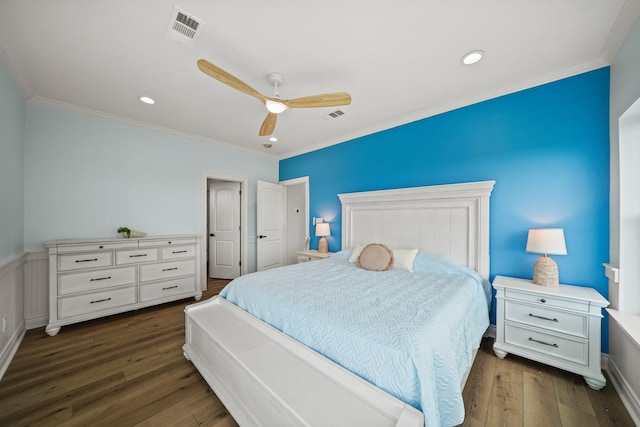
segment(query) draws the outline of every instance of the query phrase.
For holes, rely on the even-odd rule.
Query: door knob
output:
[[[216,235],[214,233],[210,233],[209,237],[210,236],[213,237]]]
[[[259,235],[258,238],[261,239],[268,237],[265,235]]]

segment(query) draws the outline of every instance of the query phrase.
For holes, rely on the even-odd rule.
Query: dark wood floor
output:
[[[64,327],[56,337],[48,337],[42,329],[28,331],[15,357],[0,384],[0,426],[42,425],[69,426],[237,426],[235,422],[190,362],[183,358],[181,347],[184,342],[184,307],[194,300],[185,300],[155,307]],[[492,340],[484,339],[464,392],[467,417],[464,426],[634,426],[610,383],[601,392],[587,388],[581,377],[510,355],[504,360],[497,359],[491,351]],[[203,299],[215,295],[229,281],[211,280]]]

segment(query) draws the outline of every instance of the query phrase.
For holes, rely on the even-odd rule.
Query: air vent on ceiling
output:
[[[327,115],[327,119],[335,119],[345,114],[342,110],[335,110]]]
[[[166,37],[183,45],[190,48],[194,45],[200,35],[204,22],[185,12],[176,7],[174,7],[166,33]]]

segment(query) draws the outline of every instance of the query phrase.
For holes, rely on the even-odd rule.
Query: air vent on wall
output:
[[[174,7],[166,33],[166,37],[183,45],[190,48],[194,45],[200,35],[204,22],[185,12],[176,7]]]

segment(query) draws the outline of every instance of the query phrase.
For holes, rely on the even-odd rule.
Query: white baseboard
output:
[[[630,415],[636,425],[640,427],[640,400],[620,371],[613,360],[609,360],[607,372],[612,384]]]
[[[0,353],[0,380],[2,379],[21,343],[26,331],[24,322],[22,322],[14,332],[7,344]]]

